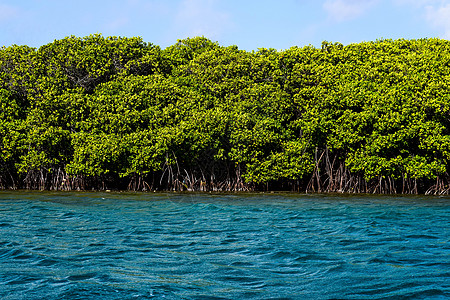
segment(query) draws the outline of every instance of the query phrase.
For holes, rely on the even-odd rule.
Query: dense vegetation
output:
[[[122,38],[93,35],[84,38],[70,37],[43,46],[38,49],[17,45],[0,48],[0,188],[50,189],[209,190],[287,190],[325,192],[426,193],[438,194],[449,193],[450,127],[450,41],[437,39],[382,41],[345,45],[323,42],[321,49],[310,46],[279,51],[266,48],[252,53],[240,50],[235,46],[223,47],[202,37],[182,40],[163,50],[138,38]]]

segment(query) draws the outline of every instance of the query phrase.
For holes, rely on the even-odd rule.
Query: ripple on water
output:
[[[10,193],[0,201],[0,299],[142,299],[155,298],[178,299],[260,299],[268,298],[323,299],[342,298],[346,299],[413,298],[450,299],[448,256],[450,252],[448,241],[449,200],[433,198],[418,199],[396,198],[281,195],[211,195],[156,194],[36,193],[18,194]]]
[[[42,267],[49,267],[57,264],[58,262],[57,260],[45,258],[46,259],[43,259],[37,262],[36,265]]]

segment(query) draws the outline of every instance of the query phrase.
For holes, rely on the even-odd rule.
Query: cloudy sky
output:
[[[400,38],[413,39],[432,37],[450,39],[450,0],[201,0],[0,0],[0,46],[16,44],[37,47],[67,36],[73,35],[81,37],[100,32],[105,36],[140,36],[146,41],[165,48],[186,37],[204,36],[224,46],[233,45],[248,51],[264,48],[286,49],[295,46],[313,45],[319,47],[324,40],[346,44],[379,39],[396,39]]]

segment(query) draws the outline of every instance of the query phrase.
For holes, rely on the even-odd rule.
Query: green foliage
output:
[[[0,187],[13,186],[21,180],[26,187],[57,188],[68,178],[104,178],[109,177],[152,180],[152,188],[185,189],[248,189],[267,183],[309,183],[307,189],[313,189],[328,185],[328,191],[396,191],[395,187],[417,188],[417,181],[424,191],[448,192],[450,149],[450,42],[437,39],[409,40],[387,40],[347,45],[325,42],[319,50],[311,46],[280,51],[263,48],[253,52],[240,51],[236,46],[223,47],[203,37],[182,40],[163,50],[138,38],[91,36],[81,38],[72,36],[35,49],[23,45],[0,48]],[[37,174],[43,178],[42,184],[29,183]],[[392,187],[388,190],[380,188],[383,180]],[[63,176],[65,180],[54,180],[55,176]],[[150,188],[148,183],[139,188]]]

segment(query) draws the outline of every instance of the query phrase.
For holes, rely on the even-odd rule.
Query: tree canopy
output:
[[[238,191],[273,189],[322,192],[419,193],[444,194],[450,193],[450,41],[438,39],[404,40],[382,40],[346,45],[324,42],[321,47],[293,47],[287,50],[261,49],[249,53],[234,46],[224,47],[203,37],[183,39],[164,50],[139,38],[91,36],[82,38],[71,36],[36,49],[17,45],[0,48],[0,188],[54,189],[58,190],[89,189]]]

